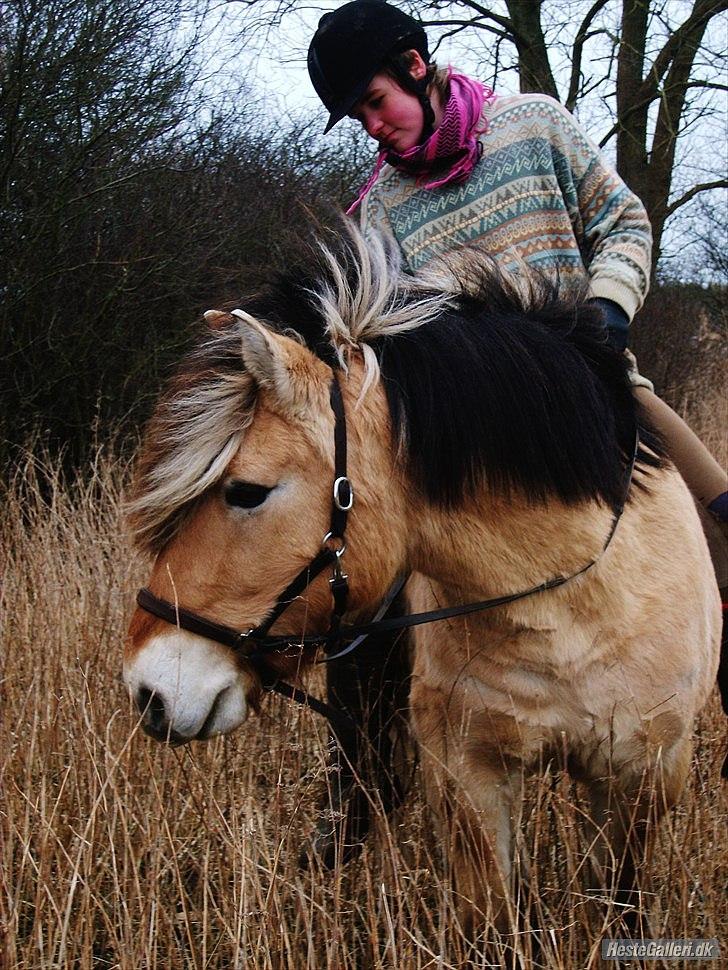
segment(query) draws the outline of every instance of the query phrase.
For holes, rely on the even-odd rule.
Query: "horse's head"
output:
[[[251,317],[216,313],[207,315],[214,328],[190,359],[157,408],[142,449],[131,504],[131,520],[141,545],[158,553],[148,585],[154,595],[218,623],[244,631],[261,623],[289,582],[315,558],[329,527],[334,475],[334,417],[329,400],[333,369],[299,342],[267,328]],[[257,676],[243,654],[137,609],[131,624],[125,653],[124,678],[143,717],[144,730],[161,740],[186,741],[228,732],[240,725],[257,702],[261,687]],[[402,541],[392,526],[399,513],[397,491],[393,486],[386,403],[381,392],[368,393],[360,409],[354,405],[361,391],[364,367],[354,354],[343,389],[349,429],[349,473],[355,488],[355,508],[347,533],[346,567],[350,575],[350,608],[365,608],[382,595],[402,562]],[[289,607],[273,627],[272,633],[317,633],[327,630],[332,604],[329,569],[316,578]],[[274,669],[290,677],[307,658],[298,651],[270,658]]]

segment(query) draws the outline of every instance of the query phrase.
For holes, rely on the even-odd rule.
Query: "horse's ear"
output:
[[[276,390],[286,397],[289,392],[285,385],[290,381],[282,348],[278,344],[271,332],[250,315],[238,311],[234,314],[242,319],[244,324],[240,329],[243,361],[246,369],[260,386],[270,390]]]
[[[273,333],[253,317],[237,309],[232,314],[244,322],[240,329],[242,356],[245,367],[259,386],[270,392],[280,410],[284,412],[294,412],[300,417],[311,399],[313,386],[319,386],[318,361],[307,349],[284,335]]]
[[[204,312],[203,317],[206,323],[210,329],[217,330],[229,325],[235,321],[232,314],[217,310],[212,309]]]

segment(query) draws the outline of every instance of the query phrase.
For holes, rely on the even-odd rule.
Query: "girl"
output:
[[[592,298],[602,309],[610,343],[630,356],[633,383],[642,408],[668,444],[671,456],[697,499],[724,524],[728,517],[727,476],[682,419],[654,395],[651,383],[640,375],[627,347],[630,322],[646,297],[651,268],[651,229],[645,209],[561,104],[539,93],[499,97],[476,80],[437,68],[430,60],[427,36],[418,21],[383,0],[353,0],[321,18],[308,52],[309,77],[329,114],[326,132],[347,116],[356,120],[379,145],[375,170],[348,211],[358,212],[364,232],[382,232],[398,244],[406,267],[413,271],[467,243],[480,242],[504,269],[556,273],[561,287],[582,286],[586,277]],[[335,815],[342,823],[321,822],[312,849],[325,864],[332,865],[338,837],[351,852],[361,843],[368,828],[368,800],[353,783],[353,772],[367,778],[387,809],[399,797],[392,776],[388,730],[398,685],[403,679],[400,653],[387,642],[368,644],[365,658],[328,667],[330,699],[346,707],[368,731],[373,763],[366,774],[364,751],[357,737],[340,738],[332,759],[337,775]],[[719,576],[721,585],[728,585],[728,576]],[[374,716],[363,716],[373,706]]]

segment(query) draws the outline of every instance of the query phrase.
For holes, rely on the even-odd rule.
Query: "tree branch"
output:
[[[508,34],[515,37],[515,31],[513,21],[509,18],[495,13],[474,0],[460,0],[463,6],[468,7],[476,12],[480,18],[492,21],[497,24]]]
[[[728,85],[715,82],[710,82],[702,80],[695,80],[687,83],[686,88],[693,88],[708,89],[722,91],[728,91]]]
[[[605,136],[598,143],[600,148],[604,146],[620,129],[629,119],[633,114],[643,109],[662,96],[658,87],[654,92],[643,99],[631,105],[630,107],[616,123],[611,127]],[[687,82],[686,87],[704,88],[717,90],[728,91],[728,85],[711,82],[701,81]]]
[[[696,0],[693,10],[688,18],[670,37],[658,54],[648,71],[638,96],[640,101],[648,97],[656,97],[659,83],[677,52],[696,27],[700,26],[703,22],[707,23],[714,16],[728,9],[728,0]]]
[[[648,106],[651,102],[655,100],[659,94],[659,90],[656,93],[632,105],[617,121],[607,133],[599,142],[599,148],[603,147],[624,125],[629,118],[637,112]]]
[[[465,29],[470,27],[489,32],[502,39],[511,39],[511,34],[489,24],[483,23],[476,19],[468,20],[434,20],[422,21],[423,27],[440,26],[451,27],[452,29],[445,32],[442,36],[447,37],[453,36]]]
[[[728,179],[722,179],[711,182],[701,183],[694,186],[680,197],[676,200],[667,206],[665,214],[666,218],[670,216],[676,211],[687,203],[698,194],[707,191],[720,188],[728,188]]]
[[[608,0],[595,0],[582,21],[576,36],[573,47],[571,77],[566,102],[567,109],[572,111],[576,103],[578,93],[584,44],[593,34],[589,34],[589,28],[595,17],[606,4]]]

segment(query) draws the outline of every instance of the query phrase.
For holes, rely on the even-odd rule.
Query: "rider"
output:
[[[556,100],[540,94],[498,96],[476,80],[437,67],[430,59],[427,36],[421,24],[385,0],[354,0],[323,16],[309,47],[308,67],[313,86],[330,115],[325,132],[347,116],[359,122],[379,146],[373,173],[348,211],[357,211],[365,233],[377,230],[397,242],[406,268],[414,272],[435,257],[454,252],[464,243],[480,242],[505,270],[529,266],[557,275],[561,286],[587,281],[592,299],[602,308],[609,341],[630,356],[636,396],[649,419],[666,440],[672,457],[696,498],[723,523],[728,519],[727,475],[683,421],[653,393],[651,382],[640,376],[627,349],[630,322],[646,296],[651,270],[651,229],[645,209],[566,110]],[[346,666],[329,666],[329,695],[366,725],[374,755],[374,780],[364,767],[364,749],[355,733],[340,738],[331,758],[340,780],[338,810],[343,827],[321,821],[312,848],[325,864],[333,863],[336,838],[343,833],[350,852],[362,842],[368,828],[369,801],[352,782],[352,771],[366,778],[387,809],[399,796],[391,781],[391,751],[387,728],[394,714],[394,698],[403,679],[402,652],[380,638]],[[375,709],[375,717],[364,717],[364,706]]]

